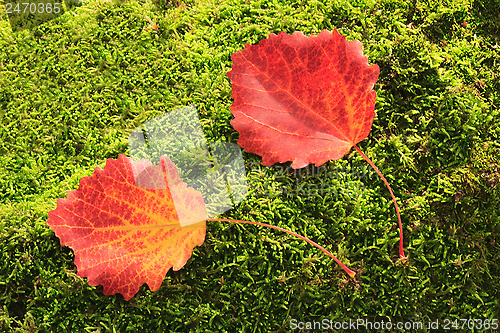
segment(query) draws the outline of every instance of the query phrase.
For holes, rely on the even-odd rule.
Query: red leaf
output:
[[[379,67],[375,65],[369,66],[359,41],[347,41],[335,29],[333,32],[323,31],[317,36],[307,37],[297,31],[290,36],[283,32],[260,41],[259,45],[246,45],[244,49],[232,55],[233,65],[232,69],[227,75],[231,79],[233,104],[230,109],[235,117],[231,123],[240,135],[238,144],[249,152],[262,155],[262,165],[271,165],[277,162],[292,161],[292,168],[301,168],[313,163],[318,166],[328,161],[342,158],[353,146],[374,169],[385,183],[393,199],[399,224],[400,234],[400,258],[404,261],[402,224],[396,199],[386,179],[374,164],[356,145],[368,135],[375,115],[374,110],[376,94],[372,89],[379,75]]]
[[[318,166],[329,160],[340,159],[357,143],[368,136],[375,114],[374,109],[376,94],[372,89],[378,77],[379,69],[377,65],[369,66],[359,41],[347,41],[335,29],[333,32],[323,31],[317,36],[307,37],[298,31],[290,35],[282,32],[277,35],[272,34],[257,45],[246,45],[244,49],[232,55],[233,65],[232,69],[227,75],[231,79],[233,104],[231,110],[235,118],[231,123],[240,135],[238,144],[247,151],[261,155],[263,165],[271,165],[277,162],[292,161],[292,168],[302,168],[313,162]]]
[[[177,270],[183,267],[191,255],[194,246],[204,243],[206,212],[201,194],[183,183],[174,164],[167,157],[162,157],[160,166],[153,166],[146,159],[135,163],[123,154],[116,160],[108,160],[103,170],[97,168],[91,177],[82,178],[78,190],[70,192],[67,199],[59,199],[57,208],[49,213],[49,219],[47,223],[61,240],[61,244],[71,247],[74,251],[79,276],[88,278],[90,285],[103,285],[105,294],[121,293],[127,300],[133,297],[143,283],[147,283],[152,291],[158,290],[165,275],[170,268]],[[181,223],[190,225],[181,227]]]

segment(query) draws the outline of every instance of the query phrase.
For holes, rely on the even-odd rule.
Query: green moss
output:
[[[5,16],[0,27],[0,330],[54,332],[162,332],[166,331],[233,332],[288,331],[290,319],[308,320],[386,317],[426,321],[438,318],[500,318],[499,213],[500,195],[500,96],[498,30],[498,5],[493,1],[410,2],[406,1],[187,1],[128,1],[91,1],[67,11],[63,16],[31,29],[13,33]],[[196,104],[208,139],[236,142],[238,134],[230,127],[231,86],[225,74],[231,69],[231,54],[276,32],[301,30],[306,35],[336,28],[350,40],[359,39],[370,62],[380,65],[375,122],[369,137],[359,144],[387,177],[401,204],[408,264],[397,263],[398,232],[394,209],[384,185],[354,151],[341,160],[325,164],[329,173],[320,177],[304,172],[296,174],[285,172],[287,165],[263,168],[256,155],[244,154],[252,192],[244,202],[225,215],[229,218],[250,219],[289,228],[324,245],[360,274],[356,282],[350,281],[333,261],[321,255],[316,249],[285,234],[248,225],[209,223],[206,240],[181,271],[168,273],[160,290],[152,294],[145,285],[128,303],[120,295],[104,296],[101,287],[92,287],[76,275],[72,251],[62,246],[45,223],[58,198],[77,188],[80,179],[108,160],[126,152],[128,135],[138,124],[180,106]],[[158,33],[149,27],[146,14],[159,26]]]

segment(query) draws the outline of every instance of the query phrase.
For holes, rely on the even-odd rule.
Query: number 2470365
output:
[[[13,3],[5,3],[6,11],[7,14],[18,14],[23,13],[42,14],[44,13],[49,14],[53,14],[51,13],[57,14],[61,12],[62,8],[62,3],[18,3],[14,5]]]

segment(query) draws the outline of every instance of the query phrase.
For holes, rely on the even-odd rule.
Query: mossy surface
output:
[[[291,320],[307,321],[360,319],[427,322],[438,319],[500,319],[500,1],[283,1],[135,1],[90,1],[66,10],[62,16],[29,29],[13,32],[4,13],[0,22],[0,330],[15,332],[289,332]],[[359,39],[370,62],[380,65],[375,121],[369,136],[358,145],[372,159],[390,182],[401,207],[408,263],[398,263],[398,232],[395,211],[385,185],[354,150],[342,159],[326,163],[323,175],[310,167],[293,174],[285,164],[272,167],[259,166],[260,157],[244,153],[251,191],[246,199],[223,217],[269,223],[298,232],[325,246],[358,274],[354,282],[330,259],[310,245],[279,232],[254,226],[208,222],[206,239],[182,270],[168,273],[160,289],[153,293],[145,286],[128,302],[120,295],[106,296],[77,275],[72,250],[61,246],[53,231],[45,225],[49,211],[99,165],[128,151],[127,138],[141,123],[181,106],[196,104],[207,140],[237,142],[238,134],[230,124],[231,86],[226,74],[231,69],[231,54],[274,33],[300,31],[308,35],[335,28],[349,40]]]

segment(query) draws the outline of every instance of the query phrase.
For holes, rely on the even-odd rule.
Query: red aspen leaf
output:
[[[127,301],[134,296],[142,284],[147,283],[152,292],[159,289],[165,275],[171,267],[175,270],[182,268],[190,257],[194,246],[203,245],[206,231],[205,220],[207,219],[203,198],[199,192],[186,186],[180,178],[174,164],[164,156],[160,158],[160,165],[154,167],[147,159],[136,162],[121,154],[117,160],[108,159],[104,169],[96,168],[92,176],[81,178],[79,189],[69,193],[67,199],[59,199],[55,210],[49,212],[48,225],[54,230],[62,245],[68,246],[73,249],[79,276],[88,278],[90,285],[103,285],[103,292],[107,295],[121,293]]]
[[[329,160],[341,159],[353,146],[379,175],[389,190],[394,203],[398,220],[400,233],[399,251],[401,260],[406,263],[406,257],[403,250],[403,237],[402,224],[398,206],[393,192],[384,176],[367,156],[355,145],[368,136],[375,114],[374,110],[376,94],[372,89],[379,76],[379,67],[375,65],[368,65],[368,59],[363,55],[361,43],[357,41],[348,41],[335,30],[331,33],[325,30],[316,36],[308,37],[299,32],[295,32],[291,35],[281,32],[277,35],[272,34],[257,45],[246,45],[244,49],[232,55],[233,64],[232,69],[227,75],[231,79],[233,104],[230,108],[235,118],[230,122],[240,134],[238,144],[248,152],[256,153],[262,157],[262,165],[271,165],[277,162],[292,161],[292,167],[298,169],[313,163],[318,166]]]
[[[369,66],[359,41],[348,41],[335,30],[331,33],[325,30],[316,36],[308,37],[299,32],[288,35],[282,31],[277,35],[272,34],[257,45],[246,45],[244,49],[232,55],[233,64],[232,69],[227,75],[231,79],[233,103],[230,110],[236,118],[230,122],[239,133],[238,144],[248,152],[255,153],[262,156],[262,165],[271,165],[277,162],[292,161],[292,168],[301,168],[313,163],[318,166],[329,160],[340,159],[357,143],[366,138],[369,133],[375,114],[374,110],[376,94],[372,89],[379,75],[379,66],[373,65]]]

